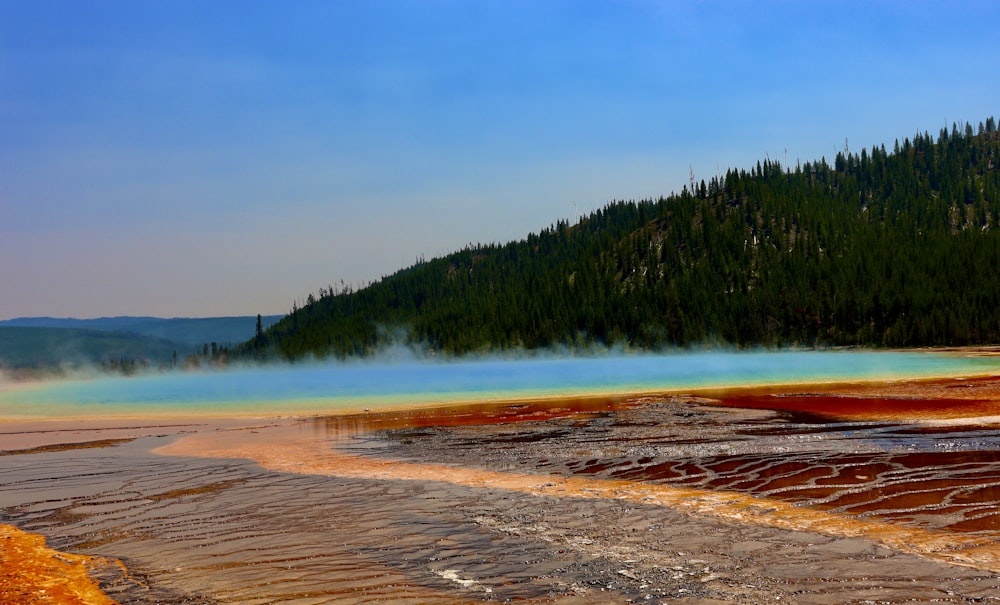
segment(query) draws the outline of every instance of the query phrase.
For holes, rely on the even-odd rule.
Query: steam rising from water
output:
[[[261,366],[215,371],[163,373],[127,378],[98,378],[41,383],[0,390],[0,417],[60,417],[122,415],[210,415],[307,414],[338,410],[566,396],[669,392],[715,387],[856,380],[882,380],[984,374],[1000,370],[998,358],[936,353],[894,352],[785,352],[755,353],[712,352],[663,355],[628,355],[501,360],[418,361],[410,359],[392,361]]]

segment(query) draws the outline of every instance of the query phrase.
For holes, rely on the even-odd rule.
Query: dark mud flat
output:
[[[492,406],[487,412],[384,414],[308,420],[243,430],[200,431],[202,457],[153,454],[153,450],[178,439],[168,432],[89,448],[42,448],[0,457],[0,521],[47,537],[52,548],[120,560],[126,565],[99,577],[106,594],[122,603],[293,603],[689,603],[1000,603],[1000,576],[993,570],[953,564],[883,546],[875,539],[781,528],[737,518],[696,514],[619,493],[631,486],[677,483],[696,487],[703,494],[739,489],[737,476],[776,483],[744,489],[765,507],[787,488],[822,480],[830,474],[779,466],[782,460],[813,461],[813,466],[860,469],[854,461],[831,463],[838,456],[891,456],[941,443],[943,433],[886,422],[810,423],[770,411],[726,410],[683,398],[563,406]],[[982,459],[955,465],[946,460],[933,470],[937,477],[965,469],[970,490],[984,481],[992,431],[967,428],[947,433],[951,450]],[[895,518],[885,520],[993,542],[989,530],[948,531],[944,524]],[[577,492],[549,493],[543,488],[568,477],[586,481]],[[872,473],[888,487],[907,472],[890,469]],[[237,456],[279,463],[283,471],[271,470]],[[517,489],[527,476],[543,489]]]

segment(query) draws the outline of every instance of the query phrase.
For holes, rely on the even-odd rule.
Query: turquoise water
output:
[[[132,377],[58,381],[0,388],[0,418],[93,417],[110,415],[295,414],[401,405],[500,400],[513,398],[670,391],[717,386],[746,386],[783,383],[906,378],[1000,373],[1000,358],[924,352],[785,352],[749,353],[719,352],[500,360],[359,362],[241,368],[222,371],[178,372]]]

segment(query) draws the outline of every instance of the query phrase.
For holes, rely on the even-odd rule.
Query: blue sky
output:
[[[762,2],[329,0],[312,2],[0,0],[0,319],[33,315],[89,317],[115,315],[201,316],[281,313],[322,285],[373,281],[415,261],[451,252],[471,242],[505,242],[620,199],[643,199],[681,190],[691,169],[699,180],[765,158],[807,161],[832,156],[846,143],[855,151],[963,120],[976,123],[1000,112],[1000,46],[995,42],[1000,2]]]

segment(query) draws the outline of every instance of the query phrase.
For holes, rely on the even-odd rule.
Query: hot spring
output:
[[[606,395],[622,395],[716,388],[849,381],[872,381],[979,375],[1000,371],[1000,360],[996,357],[925,352],[789,351],[748,353],[722,352],[515,359],[476,359],[452,361],[399,360],[241,367],[222,370],[169,372],[131,377],[101,377],[22,384],[0,383],[0,419],[121,416],[157,416],[295,415],[393,407]]]

